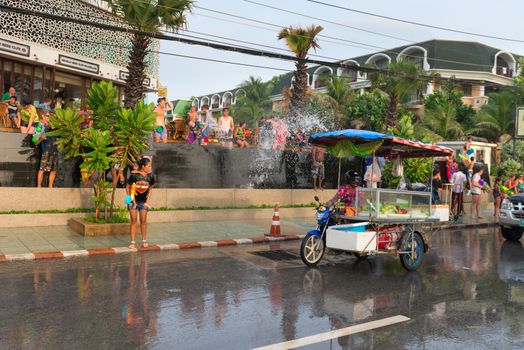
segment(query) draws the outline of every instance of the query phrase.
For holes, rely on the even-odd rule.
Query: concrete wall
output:
[[[153,207],[167,207],[176,208],[199,207],[246,207],[252,205],[273,204],[278,201],[282,205],[295,205],[308,204],[314,201],[313,197],[317,195],[323,200],[327,200],[335,196],[336,190],[328,190],[317,192],[310,190],[293,190],[285,189],[281,190],[261,189],[154,189],[151,199]],[[93,204],[90,198],[93,194],[92,189],[57,188],[22,188],[2,187],[0,191],[0,198],[4,199],[0,204],[0,211],[21,210],[26,210],[30,211],[55,209],[62,210],[73,208],[92,208]],[[125,189],[117,189],[115,200],[116,206],[125,207]]]

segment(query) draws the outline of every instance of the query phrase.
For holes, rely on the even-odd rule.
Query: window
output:
[[[464,96],[472,96],[472,85],[470,84],[461,84],[461,90]]]
[[[54,84],[55,99],[57,100],[57,104],[60,103],[63,109],[69,107],[76,109],[80,109],[81,100],[82,96],[82,78],[77,76],[61,72],[56,72],[55,77],[55,86]]]

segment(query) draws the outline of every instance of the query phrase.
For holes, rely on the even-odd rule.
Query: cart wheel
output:
[[[424,243],[422,238],[419,232],[414,232],[413,234],[407,233],[402,237],[401,241],[400,252],[410,252],[408,253],[399,255],[401,263],[404,268],[409,271],[414,271],[421,265],[423,257]]]
[[[301,258],[304,263],[309,266],[316,266],[323,256],[325,251],[325,245],[323,239],[318,236],[309,234],[304,237],[301,245],[300,252]]]

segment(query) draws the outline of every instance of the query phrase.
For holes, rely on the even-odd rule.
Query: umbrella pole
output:
[[[340,186],[341,172],[341,158],[339,158],[338,171],[338,184],[337,188],[341,187]]]

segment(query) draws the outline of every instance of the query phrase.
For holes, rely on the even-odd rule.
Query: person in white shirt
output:
[[[459,170],[453,174],[451,179],[452,187],[452,212],[454,216],[455,220],[457,220],[459,215],[461,215],[463,211],[462,209],[463,203],[463,196],[464,186],[467,181],[466,175],[460,170],[456,161],[453,161],[453,167]]]
[[[480,216],[479,212],[480,208],[480,201],[483,187],[480,183],[481,177],[483,173],[484,169],[480,167],[479,171],[474,174],[471,181],[471,187],[472,201],[471,214],[472,218],[475,218],[474,213],[476,213],[476,218],[481,219],[485,219]]]

